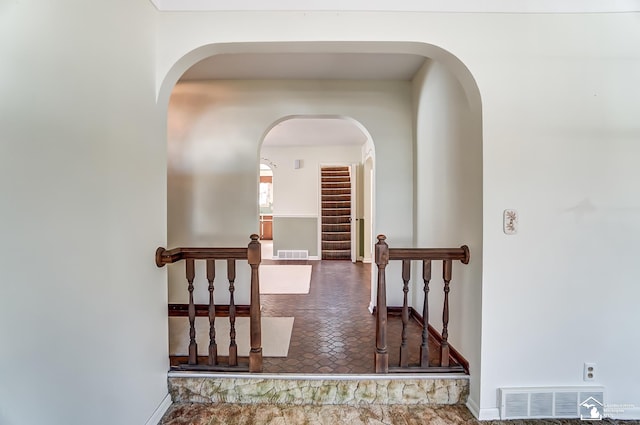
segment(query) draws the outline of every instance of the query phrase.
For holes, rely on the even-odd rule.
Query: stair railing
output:
[[[448,341],[449,309],[449,300],[450,284],[452,273],[453,261],[460,261],[464,264],[468,264],[470,256],[469,250],[466,245],[459,248],[390,248],[385,241],[386,235],[379,235],[375,250],[375,260],[378,269],[377,284],[376,327],[375,373],[386,373],[390,372],[387,342],[387,318],[388,308],[386,298],[387,294],[386,279],[386,268],[390,260],[402,260],[403,301],[402,314],[402,329],[399,366],[391,369],[395,372],[448,372],[461,371],[462,367],[449,366],[450,348]],[[420,350],[420,361],[419,365],[410,366],[407,339],[407,329],[409,321],[409,313],[408,298],[411,264],[413,260],[422,261],[422,273],[424,297],[422,309],[422,330]],[[429,309],[428,300],[432,261],[443,261],[444,300],[442,314],[443,327],[441,337],[440,362],[436,365],[429,364]]]
[[[251,234],[251,241],[246,248],[195,248],[187,247],[175,248],[170,250],[160,247],[156,250],[155,260],[158,267],[185,260],[187,287],[189,294],[188,314],[189,322],[189,336],[188,363],[178,368],[188,370],[240,370],[247,369],[238,364],[235,324],[236,314],[236,308],[234,297],[237,260],[247,260],[251,268],[250,295],[250,347],[248,372],[262,372],[261,326],[259,276],[259,265],[261,261],[261,247],[258,234]],[[227,365],[221,365],[218,358],[218,354],[215,331],[216,309],[214,292],[215,268],[215,260],[223,260],[227,262],[227,274],[229,297],[230,345]],[[205,261],[209,295],[208,313],[209,323],[209,348],[206,364],[199,364],[195,325],[196,307],[193,296],[196,260]]]

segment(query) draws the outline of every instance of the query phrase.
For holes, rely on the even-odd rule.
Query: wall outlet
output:
[[[583,380],[586,381],[595,381],[596,377],[596,364],[594,363],[584,363],[583,376]]]

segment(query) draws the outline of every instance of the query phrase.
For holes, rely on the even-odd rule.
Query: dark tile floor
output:
[[[304,295],[261,295],[262,316],[295,316],[288,358],[264,358],[264,373],[316,373],[361,374],[374,373],[375,327],[375,316],[368,311],[370,296],[371,265],[367,264],[325,260],[304,262],[313,265],[310,292]],[[391,367],[399,364],[399,350],[401,338],[401,318],[389,316],[388,343]],[[411,320],[408,331],[409,340],[411,344],[410,363],[418,363],[422,328]],[[437,342],[430,337],[430,358],[433,363],[439,362],[439,347]],[[275,264],[279,262],[267,260],[263,264]],[[299,260],[288,264],[304,264]]]

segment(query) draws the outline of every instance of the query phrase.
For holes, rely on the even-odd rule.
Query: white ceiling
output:
[[[265,138],[263,145],[287,147],[296,146],[321,145],[361,145],[367,140],[367,136],[352,121],[341,118],[293,118],[279,123],[271,129]]]
[[[307,80],[311,79],[334,80],[411,80],[426,59],[422,56],[407,54],[330,53],[274,53],[252,54],[219,54],[200,61],[184,73],[180,80],[199,80],[220,79],[224,80],[271,79],[296,79]]]

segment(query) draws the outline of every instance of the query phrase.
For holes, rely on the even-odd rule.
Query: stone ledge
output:
[[[209,377],[168,377],[169,391],[174,403],[219,403],[309,405],[368,405],[372,404],[397,405],[411,405],[426,404],[449,405],[466,403],[469,389],[468,377],[437,378],[359,379],[286,379],[246,377],[215,378]]]

